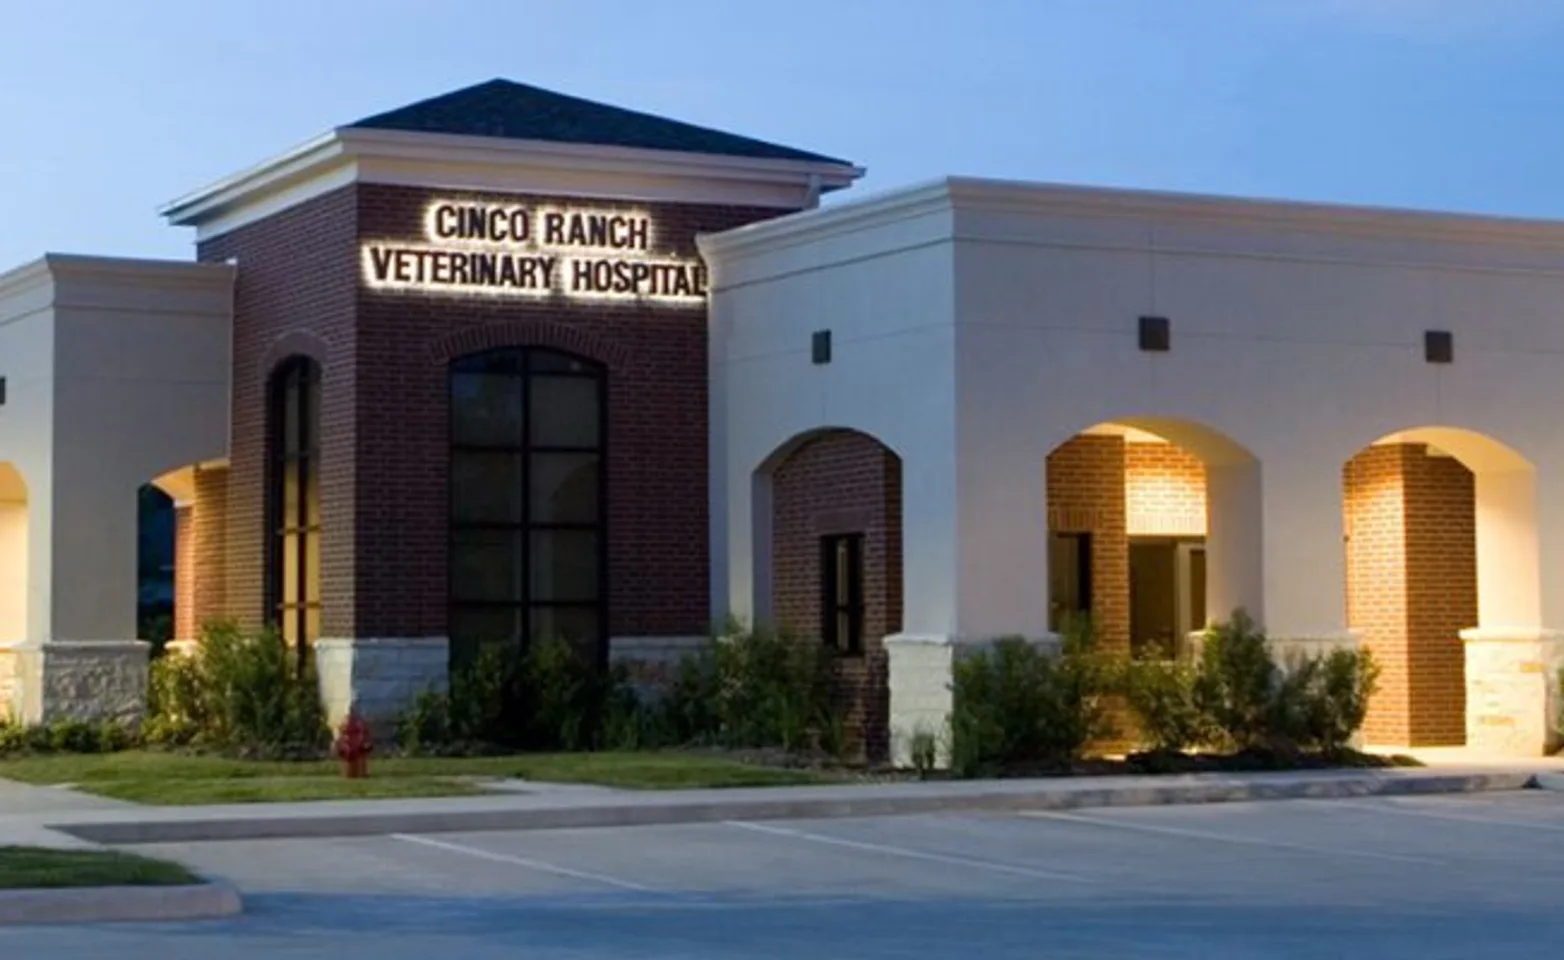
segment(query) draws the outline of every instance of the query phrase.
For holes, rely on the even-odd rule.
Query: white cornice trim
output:
[[[702,237],[699,244],[706,257],[742,257],[775,251],[844,234],[866,230],[942,210],[958,218],[961,211],[998,212],[1045,217],[1089,219],[1135,219],[1174,224],[1198,223],[1302,231],[1375,240],[1460,243],[1471,245],[1501,245],[1548,251],[1564,251],[1564,221],[1188,194],[956,177],[946,178]],[[981,231],[968,236],[953,220],[953,238],[983,240]],[[1142,247],[1157,249],[1157,237],[1149,232]]]
[[[0,274],[0,302],[53,282],[47,257],[41,257]]]
[[[1061,215],[1217,222],[1274,228],[1281,227],[1391,239],[1564,246],[1564,221],[1384,207],[1071,185],[950,177],[945,182],[954,206],[961,209],[1000,209]]]
[[[61,280],[124,282],[143,286],[154,280],[159,287],[211,288],[221,289],[232,286],[237,270],[231,265],[197,262],[103,257],[61,254],[49,254],[43,260],[52,275]]]
[[[356,181],[520,193],[569,190],[577,194],[629,200],[737,204],[784,208],[808,206],[815,192],[844,188],[863,175],[863,168],[825,161],[734,157],[629,148],[341,127],[285,153],[165,205],[160,212],[171,224],[197,227],[199,239],[207,239]]]
[[[52,253],[0,275],[0,302],[16,298],[23,294],[46,286],[55,285],[46,302],[55,303],[61,294],[58,282],[80,283],[85,282],[122,283],[144,287],[152,283],[162,289],[208,289],[222,291],[231,289],[235,278],[236,269],[228,265],[175,261],[103,257]]]
[[[935,213],[944,213],[952,210],[948,180],[942,179],[827,207],[814,209],[697,237],[697,244],[703,256],[742,256],[784,249],[788,247],[893,224]]]
[[[318,175],[342,155],[341,145],[333,132],[314,138],[283,153],[170,202],[159,210],[159,214],[175,225],[192,225],[200,223],[210,215],[257,193],[274,193],[299,180]]]

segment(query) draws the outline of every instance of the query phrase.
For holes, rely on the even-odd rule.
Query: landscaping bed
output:
[[[204,882],[180,865],[115,851],[64,850],[19,846],[0,846],[0,889],[78,888],[120,886],[174,886],[199,884]]]

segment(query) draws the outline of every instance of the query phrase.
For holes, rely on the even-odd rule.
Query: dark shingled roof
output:
[[[502,79],[495,79],[360,120],[350,127],[600,145],[755,158],[824,162],[847,165],[846,161],[592,101]]]

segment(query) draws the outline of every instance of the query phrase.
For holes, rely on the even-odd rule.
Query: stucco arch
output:
[[[1474,473],[1534,470],[1532,462],[1516,448],[1482,432],[1462,427],[1442,425],[1427,425],[1396,431],[1374,440],[1374,444],[1405,443],[1423,444],[1454,456]]]

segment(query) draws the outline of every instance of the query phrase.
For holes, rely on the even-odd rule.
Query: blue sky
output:
[[[498,75],[849,158],[870,170],[853,194],[889,188],[949,173],[1564,218],[1564,3],[1559,0],[958,0],[548,0],[63,0],[9,5],[0,37],[0,271],[48,250],[140,256],[188,257],[191,237],[156,218],[158,205],[341,123]]]

